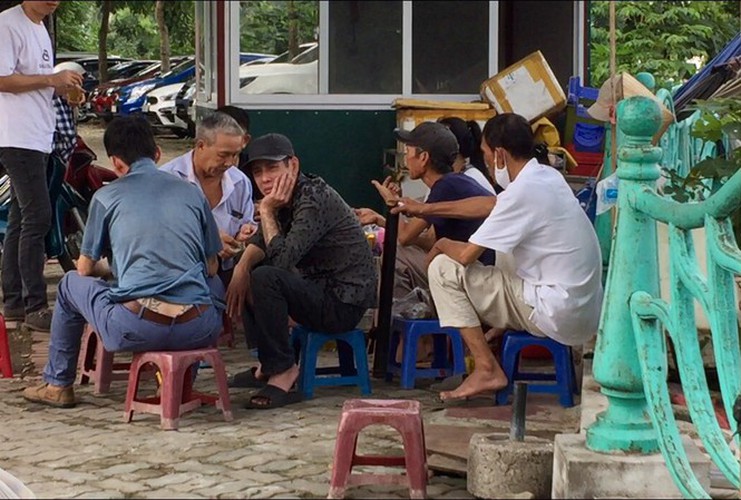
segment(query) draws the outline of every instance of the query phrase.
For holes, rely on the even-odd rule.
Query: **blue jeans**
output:
[[[113,352],[122,351],[137,352],[141,351],[182,350],[196,349],[214,345],[222,328],[222,310],[210,305],[199,316],[180,324],[164,325],[143,319],[119,303],[111,302],[108,297],[109,284],[103,279],[79,276],[76,271],[71,271],[64,276],[59,285],[57,299],[52,318],[48,361],[44,369],[43,377],[46,382],[58,386],[68,386],[74,383],[84,327],[88,322],[99,335],[106,350]],[[223,300],[224,288],[220,279],[215,277],[207,279],[212,295]]]

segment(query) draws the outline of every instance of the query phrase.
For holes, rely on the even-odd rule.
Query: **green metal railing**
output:
[[[677,487],[687,498],[710,498],[693,473],[683,447],[671,404],[667,382],[667,333],[672,342],[690,416],[711,459],[736,488],[740,487],[739,466],[717,421],[705,375],[697,331],[694,304],[698,301],[708,319],[724,407],[730,421],[734,402],[741,392],[741,362],[734,276],[741,273],[741,252],[736,243],[729,217],[741,204],[741,170],[703,202],[679,203],[658,193],[656,187],[661,165],[683,175],[699,160],[715,153],[714,147],[691,138],[689,131],[697,115],[671,126],[662,139],[663,150],[651,144],[651,139],[662,124],[658,103],[647,97],[633,97],[618,103],[618,176],[620,181],[616,232],[613,239],[602,314],[594,359],[594,375],[609,403],[608,407],[587,430],[587,448],[602,452],[662,453]],[[657,222],[668,225],[670,265],[668,297],[661,297],[659,276]],[[705,227],[708,275],[704,275],[697,262],[691,231]],[[671,97],[661,91],[656,96],[671,107]]]

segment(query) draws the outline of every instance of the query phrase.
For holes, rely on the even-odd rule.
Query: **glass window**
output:
[[[489,28],[489,6],[487,1],[448,2],[428,1],[412,3],[412,84],[413,94],[478,94],[480,85],[488,76]]]
[[[351,94],[397,94],[402,92],[402,2],[372,1],[354,1],[329,2],[329,77],[328,88],[330,93]]]
[[[240,94],[318,94],[318,55],[319,5],[317,1],[290,0],[286,1],[252,0],[244,0],[239,2],[240,8],[240,53],[265,55],[279,57],[263,64],[247,62],[239,67]]]
[[[196,43],[195,48],[196,64],[195,75],[197,92],[203,96],[206,102],[211,101],[216,87],[216,79],[217,75],[216,66],[216,53],[217,47],[215,33],[216,30],[213,24],[215,9],[215,2],[195,2],[195,33]],[[170,62],[174,65],[174,60]]]

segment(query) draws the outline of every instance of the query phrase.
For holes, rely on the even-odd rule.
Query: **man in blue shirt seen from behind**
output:
[[[222,283],[215,275],[218,267],[217,255],[222,247],[217,227],[207,201],[198,188],[158,169],[155,164],[160,154],[149,124],[141,118],[123,117],[110,122],[104,136],[105,149],[120,178],[97,192],[92,199],[77,270],[67,273],[59,284],[57,300],[52,319],[49,358],[44,370],[42,385],[28,388],[22,393],[26,400],[68,409],[76,404],[73,389],[83,329],[88,322],[99,334],[106,349],[113,352],[120,351],[182,350],[200,348],[214,344],[221,330],[224,290]],[[113,276],[110,283],[100,277]]]

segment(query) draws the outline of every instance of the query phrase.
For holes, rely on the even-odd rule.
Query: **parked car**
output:
[[[128,61],[123,61],[111,67],[108,71],[108,81],[131,77],[140,71],[156,62],[151,60],[132,60]],[[100,84],[99,77],[94,75],[91,73],[87,73],[83,84],[83,88],[86,92],[90,92]]]
[[[300,53],[288,62],[288,52],[282,54],[275,59],[265,64],[255,65],[242,65],[239,72],[240,84],[240,93],[247,94],[312,94],[318,92],[318,43],[314,42],[300,45]]]
[[[121,87],[118,93],[118,98],[111,108],[111,112],[125,115],[142,111],[142,107],[145,101],[145,94],[158,87],[175,83],[182,83],[195,75],[195,62],[193,57],[190,57],[171,69],[170,71],[155,78],[152,78]]]
[[[195,96],[197,87],[195,79],[192,79],[185,84],[175,97],[175,115],[187,125],[187,134],[190,138],[195,136]]]
[[[85,70],[87,74],[95,78],[99,78],[99,61],[97,56],[92,57],[85,57],[73,60],[82,66]],[[125,61],[131,61],[131,59],[118,56],[108,56],[106,65],[109,70],[114,66]]]
[[[184,87],[185,82],[180,82],[162,86],[149,91],[145,96],[146,100],[142,107],[142,111],[154,129],[164,129],[169,130],[179,137],[183,137],[187,136],[188,129],[186,123],[175,115],[175,98],[180,90]]]
[[[161,72],[161,66],[160,62],[153,62],[148,66],[129,78],[111,80],[108,82],[98,85],[92,92],[88,100],[92,111],[95,115],[109,122],[112,118],[111,107],[118,99],[118,94],[121,87],[144,80],[154,78],[159,76]],[[174,66],[187,59],[187,56],[176,56],[171,59],[171,65]]]

